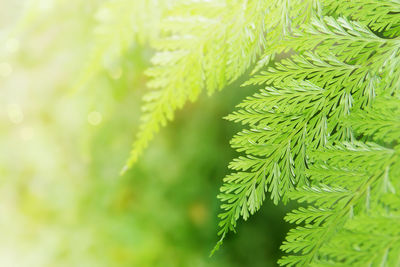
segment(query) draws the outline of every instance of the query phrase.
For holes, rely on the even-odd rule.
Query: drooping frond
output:
[[[291,193],[291,198],[296,199],[301,202],[305,201],[314,205],[295,210],[287,215],[286,220],[290,222],[295,222],[301,225],[290,231],[282,247],[284,251],[294,254],[282,258],[279,263],[290,266],[312,266],[321,262],[333,264],[354,264],[352,257],[345,254],[357,254],[356,244],[361,241],[357,238],[358,232],[370,232],[369,225],[365,224],[364,228],[358,227],[355,231],[351,231],[351,225],[359,224],[360,218],[371,218],[375,213],[385,209],[385,205],[381,199],[384,195],[389,197],[395,192],[392,184],[398,174],[398,151],[382,147],[375,144],[366,144],[354,142],[354,144],[346,143],[310,153],[312,161],[309,173],[311,185],[302,187]],[[368,251],[363,252],[382,260],[385,252],[379,250],[379,247],[374,247],[372,242]],[[392,234],[398,233],[393,248],[388,245],[387,249],[394,253],[393,249],[400,245],[400,236],[397,230],[398,224],[393,224]],[[383,214],[393,219],[399,216],[398,212],[388,209]],[[339,244],[343,242],[351,243],[352,250]],[[310,192],[320,191],[317,197],[309,197]],[[340,253],[344,248],[347,252],[340,257]],[[332,246],[339,246],[341,249],[332,249]],[[373,263],[373,259],[364,259]],[[377,256],[377,251],[383,254]],[[349,238],[354,234],[354,239]],[[358,260],[357,264],[363,262]],[[390,257],[395,257],[396,253]]]
[[[339,121],[349,114],[349,105],[345,98],[347,95],[343,87],[330,91],[317,86],[309,82],[303,82],[285,81],[285,86],[268,87],[239,105],[242,109],[227,117],[230,120],[249,125],[250,129],[242,131],[232,139],[231,145],[240,152],[245,152],[246,156],[234,160],[229,167],[235,172],[225,178],[219,197],[224,203],[221,207],[223,211],[220,215],[222,228],[219,234],[223,237],[229,230],[233,230],[240,215],[245,219],[259,209],[265,197],[265,192],[269,191],[274,202],[287,198],[286,194],[297,186],[307,184],[304,173],[307,166],[307,149],[325,146],[330,136],[335,132],[345,131]],[[317,76],[323,77],[324,69],[318,71]],[[339,137],[346,140],[350,138],[344,134]]]
[[[311,15],[313,0],[277,1],[253,0],[255,1],[190,1],[175,7],[171,13],[163,23],[163,30],[166,36],[160,40],[156,46],[159,51],[153,59],[154,67],[148,70],[148,75],[153,78],[148,85],[155,89],[145,97],[144,113],[141,126],[132,150],[131,155],[126,165],[126,169],[133,164],[156,132],[169,121],[173,119],[175,110],[181,108],[188,100],[195,101],[200,93],[205,88],[209,94],[223,88],[227,84],[235,80],[246,71],[262,52],[264,48],[270,46],[272,42],[282,41],[287,34],[301,22],[308,20]]]
[[[399,35],[400,31],[400,24],[398,16],[400,9],[400,0],[322,0],[322,3],[328,14],[339,14],[351,18],[352,20],[359,21],[365,25],[370,27],[373,31],[383,32],[385,36],[390,37]]]
[[[224,237],[228,231],[233,230],[239,217],[247,218],[261,207],[267,191],[271,192],[271,198],[275,201],[288,198],[309,204],[293,211],[285,217],[289,222],[299,224],[297,228],[291,230],[281,249],[290,254],[282,258],[279,264],[291,266],[349,266],[360,263],[373,266],[395,266],[398,262],[399,236],[397,231],[392,228],[393,238],[377,246],[373,240],[367,247],[357,236],[369,231],[368,225],[360,222],[365,219],[382,218],[382,224],[398,217],[400,183],[396,179],[400,174],[398,142],[400,138],[399,104],[398,91],[399,87],[400,43],[398,38],[386,38],[396,36],[391,23],[392,19],[361,20],[353,21],[354,17],[337,6],[325,9],[323,4],[322,14],[331,14],[335,17],[317,18],[295,30],[285,43],[277,44],[274,48],[275,53],[281,53],[282,59],[253,76],[246,84],[268,86],[258,93],[242,102],[240,110],[227,117],[233,121],[249,126],[231,140],[232,147],[245,154],[232,162],[229,166],[234,172],[225,178],[219,198],[223,201],[219,234]],[[342,0],[352,8],[369,14],[382,13],[398,16],[396,10],[391,10],[389,5],[378,9],[368,7],[370,1],[356,7]],[[383,236],[392,230],[375,228],[374,235]],[[342,248],[347,248],[347,253],[340,254]],[[385,27],[376,25],[386,23]],[[350,237],[345,241],[347,233]]]
[[[325,38],[320,35],[322,26],[316,32],[315,23],[305,35],[299,37],[307,43],[312,43],[303,38],[308,34],[321,37],[320,44],[311,45],[316,51],[331,52],[344,62],[356,64],[368,70],[369,74],[364,76],[365,89],[356,91],[360,84],[351,85],[343,83],[344,88],[351,94],[352,103],[349,116],[343,118],[339,124],[349,129],[354,137],[350,143],[338,143],[330,137],[328,142],[337,144],[318,148],[306,153],[309,159],[306,172],[310,184],[300,187],[289,193],[290,197],[301,202],[306,201],[313,205],[293,211],[285,218],[290,222],[294,222],[301,225],[290,231],[281,249],[291,254],[282,258],[279,264],[291,266],[349,266],[353,265],[366,266],[395,266],[399,264],[398,252],[400,244],[399,224],[394,223],[399,215],[397,206],[399,198],[399,183],[396,178],[400,173],[398,141],[400,137],[399,100],[396,96],[397,88],[387,81],[393,78],[392,74],[398,71],[399,54],[399,44],[397,39],[385,39],[374,35],[363,25],[341,19],[326,18],[328,33]],[[352,38],[333,41],[337,35],[345,36],[343,29],[349,32]],[[357,31],[362,30],[370,35],[369,40]],[[333,90],[332,84],[326,83],[324,89]],[[352,80],[360,75],[356,72],[351,72]],[[333,27],[335,31],[330,31],[328,27]],[[369,143],[367,141],[374,141],[380,143]],[[317,197],[310,197],[310,192]]]
[[[238,106],[242,109],[227,117],[231,120],[249,125],[251,128],[242,132],[233,138],[231,145],[240,152],[244,152],[250,157],[255,157],[251,161],[255,167],[245,169],[235,168],[242,161],[250,161],[247,157],[238,158],[230,165],[231,169],[239,171],[227,177],[220,196],[221,200],[228,203],[221,206],[224,211],[221,215],[221,236],[233,229],[240,214],[247,220],[248,213],[252,214],[260,207],[264,199],[263,192],[260,188],[265,186],[265,191],[271,191],[271,196],[275,203],[298,184],[305,184],[304,173],[307,157],[307,148],[316,148],[327,145],[328,139],[337,140],[352,140],[353,136],[349,127],[342,123],[349,115],[353,105],[362,106],[367,105],[374,97],[374,91],[369,87],[376,86],[371,80],[368,67],[341,62],[330,54],[320,55],[309,52],[300,55],[295,55],[289,59],[283,60],[274,67],[271,67],[250,79],[246,84],[273,84],[274,88],[267,87],[253,97],[247,99]],[[261,197],[257,198],[257,205],[253,205],[257,209],[248,209],[251,190],[258,190]],[[242,194],[231,194],[234,188]],[[309,82],[300,82],[305,79]]]

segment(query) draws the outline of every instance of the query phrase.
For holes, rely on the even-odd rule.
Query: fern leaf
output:
[[[395,257],[398,247],[398,235],[384,244],[362,248],[363,243],[356,239],[359,234],[368,232],[367,226],[353,227],[353,224],[360,225],[361,218],[373,218],[381,216],[384,223],[386,215],[390,218],[398,216],[398,192],[400,184],[394,177],[399,176],[399,112],[398,108],[399,40],[380,36],[389,36],[393,25],[379,26],[385,19],[352,21],[344,16],[350,13],[341,12],[339,7],[324,9],[322,13],[333,14],[338,17],[314,18],[311,22],[294,31],[285,44],[275,44],[274,53],[283,53],[281,61],[271,64],[244,84],[263,85],[267,87],[238,105],[240,109],[226,118],[247,125],[249,129],[244,130],[233,138],[231,144],[237,150],[246,154],[229,165],[235,171],[232,175],[237,179],[226,179],[220,194],[224,211],[221,217],[221,239],[236,226],[236,221],[241,215],[245,220],[256,209],[249,210],[249,198],[253,190],[251,185],[262,185],[274,201],[290,198],[299,202],[306,202],[310,206],[297,208],[286,216],[286,220],[300,225],[289,232],[281,249],[290,254],[279,261],[281,265],[304,266],[352,265],[359,262],[375,266],[390,266],[398,261]],[[377,10],[355,6],[351,7],[362,12],[396,15],[385,5]],[[349,232],[355,238],[348,238],[349,243],[341,242]],[[348,248],[358,244],[362,254]],[[240,199],[234,192],[240,187]],[[342,248],[347,248],[347,252],[341,255]],[[372,214],[380,210],[387,213]],[[265,56],[274,55],[266,51]],[[260,208],[262,197],[256,208]],[[289,57],[284,54],[290,50]]]
[[[398,36],[400,32],[400,26],[398,13],[400,12],[400,1],[396,0],[340,0],[342,1],[334,0],[322,0],[323,4],[326,8],[326,12],[330,14],[339,14],[343,16],[350,17],[354,20],[362,22],[365,25],[369,26],[373,31],[382,32],[388,37]]]
[[[128,168],[135,162],[153,136],[167,121],[172,120],[175,110],[180,109],[188,100],[195,101],[202,90],[206,87],[209,94],[221,89],[228,83],[238,78],[252,63],[265,45],[264,35],[265,31],[265,22],[271,4],[264,1],[254,1],[242,3],[217,1],[193,1],[194,6],[189,3],[178,7],[163,26],[163,30],[167,35],[156,44],[160,52],[156,54],[152,61],[157,65],[147,72],[154,79],[148,84],[155,89],[145,100],[145,115],[143,115],[143,122],[126,166]],[[184,21],[185,27],[180,26]]]
[[[132,149],[131,156],[126,165],[127,169],[134,163],[156,131],[168,121],[172,119],[174,111],[181,108],[188,100],[195,101],[202,90],[207,89],[208,95],[221,89],[242,75],[253,64],[264,49],[275,41],[282,41],[284,36],[290,33],[292,27],[297,27],[299,23],[309,19],[313,10],[312,5],[315,0],[302,0],[273,2],[261,0],[254,1],[194,1],[174,9],[175,11],[167,20],[165,26],[166,37],[160,41],[157,47],[161,53],[157,53],[153,61],[158,64],[149,71],[153,80],[149,84],[157,93],[166,97],[157,98],[146,105],[144,120]],[[175,59],[173,54],[177,51],[184,51],[185,55]],[[170,53],[169,60],[165,59],[165,53]],[[298,16],[298,8],[304,11]],[[180,27],[183,20],[186,27]],[[159,59],[163,53],[164,60]],[[190,43],[186,40],[190,38]]]
[[[326,185],[330,187],[337,187],[337,184],[347,184],[346,190],[350,194],[338,194],[335,200],[327,201],[325,194],[320,194],[320,198],[324,201],[321,207],[321,200],[315,199],[316,204],[315,208],[303,209],[294,211],[295,217],[297,222],[302,222],[306,226],[296,228],[288,234],[287,241],[282,245],[282,249],[287,252],[300,252],[301,254],[286,256],[279,262],[289,266],[301,259],[302,265],[306,266],[316,261],[323,260],[327,257],[324,249],[344,232],[347,224],[359,216],[363,216],[371,211],[371,206],[375,205],[379,205],[379,198],[376,198],[382,188],[380,185],[387,174],[385,170],[396,164],[397,156],[395,151],[381,147],[375,144],[367,145],[361,143],[357,144],[345,144],[321,151],[317,152],[313,156],[316,160],[324,163],[326,168],[334,172],[337,168],[356,171],[362,174],[364,179],[360,182],[358,178],[352,183],[339,181],[349,177],[337,177]],[[305,247],[293,240],[307,233],[307,239],[310,245]],[[321,209],[329,211],[322,220],[316,220],[316,211]],[[307,194],[308,190],[294,192],[292,198],[298,199],[301,194],[303,198],[308,198]],[[294,216],[291,214],[287,215],[286,220],[293,221]],[[390,173],[389,175],[393,180],[397,173]],[[327,255],[333,259],[335,261],[335,255]],[[309,176],[312,183],[313,181],[313,176]],[[309,229],[303,233],[304,227]],[[310,223],[310,217],[315,219]],[[311,230],[315,234],[308,234]],[[362,171],[360,166],[364,166]]]

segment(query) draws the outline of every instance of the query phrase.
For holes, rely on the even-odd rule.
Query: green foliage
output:
[[[252,70],[244,86],[262,86],[261,90],[238,105],[238,110],[225,118],[247,127],[232,138],[231,145],[240,155],[229,164],[232,173],[225,177],[218,198],[222,201],[220,219],[219,241],[214,250],[218,249],[229,231],[234,231],[239,218],[246,220],[260,209],[265,199],[270,198],[275,203],[292,201],[300,203],[299,207],[288,214],[285,220],[298,226],[290,230],[281,248],[287,254],[278,263],[290,266],[316,266],[339,265],[394,266],[399,264],[400,238],[398,229],[400,184],[396,179],[400,172],[399,156],[400,124],[400,100],[398,92],[400,87],[400,2],[396,0],[312,0],[272,1],[260,0],[244,1],[234,0],[194,1],[186,0],[156,1],[100,1],[94,23],[96,36],[87,66],[81,74],[78,86],[86,83],[104,67],[108,70],[112,77],[119,75],[119,58],[135,43],[149,43],[156,51],[152,59],[153,66],[147,70],[149,91],[144,98],[142,121],[129,158],[123,172],[133,165],[159,129],[174,118],[175,111],[182,108],[187,101],[196,101],[203,90],[210,95],[224,88]]]
[[[156,140],[154,145],[132,171],[123,177],[117,175],[130,147],[132,126],[138,121],[141,91],[145,88],[144,69],[148,67],[151,50],[145,46],[132,45],[121,56],[118,67],[123,70],[118,80],[106,69],[101,69],[86,85],[91,90],[81,90],[70,95],[70,86],[87,55],[88,47],[97,42],[91,35],[94,26],[92,16],[99,8],[97,1],[39,0],[34,3],[58,3],[44,10],[37,6],[36,18],[31,17],[23,30],[24,34],[11,40],[5,39],[0,51],[0,79],[2,95],[0,102],[0,193],[1,211],[0,228],[4,229],[0,243],[0,266],[30,267],[105,266],[175,267],[180,266],[234,267],[245,266],[275,266],[280,254],[278,249],[288,225],[276,229],[285,210],[270,203],[268,212],[259,213],[254,223],[244,226],[234,240],[226,242],[226,250],[212,258],[207,257],[215,241],[217,207],[215,196],[220,181],[211,177],[222,177],[226,172],[224,165],[234,152],[226,147],[233,126],[227,123],[221,127],[221,115],[229,112],[234,104],[247,94],[247,89],[232,95],[229,89],[212,99],[203,98],[187,112],[178,116],[176,122]],[[13,25],[7,17],[18,12],[23,1],[6,0],[2,5],[0,20],[1,28],[6,30]],[[8,64],[13,70],[6,78]],[[94,113],[98,120],[92,119]]]
[[[365,25],[370,27],[374,31],[381,32],[384,36],[391,37],[397,36],[400,32],[400,23],[398,20],[398,14],[400,11],[400,1],[396,0],[370,0],[366,1],[362,0],[344,0],[340,1],[336,0],[323,0],[322,2],[328,14],[339,14],[343,16],[349,17],[353,20],[358,21]]]
[[[221,201],[219,240],[214,251],[218,249],[229,232],[234,231],[240,218],[246,220],[260,209],[265,199],[270,198],[274,204],[293,202],[299,205],[285,217],[286,221],[295,225],[280,248],[287,254],[279,260],[279,264],[290,266],[400,266],[400,144],[400,0],[257,0],[241,1],[237,0],[101,1],[90,3],[90,10],[98,10],[92,24],[91,33],[95,35],[90,55],[77,83],[79,88],[105,68],[112,78],[120,76],[119,60],[135,44],[149,43],[156,51],[147,73],[151,90],[144,98],[142,122],[124,171],[133,165],[159,129],[173,119],[176,111],[188,102],[197,100],[202,90],[212,94],[251,72],[244,85],[261,87],[259,91],[246,99],[226,119],[247,127],[232,137],[231,145],[240,155],[229,164],[230,173],[225,177],[218,197]]]
[[[285,35],[289,33],[292,27],[310,18],[316,1],[312,0],[278,1],[279,2],[261,0],[245,1],[221,1],[183,1],[175,6],[162,24],[163,37],[157,41],[155,46],[158,51],[152,60],[155,66],[146,72],[152,79],[148,86],[155,89],[145,96],[143,110],[142,123],[129,159],[124,170],[130,167],[137,159],[157,131],[169,121],[173,119],[175,110],[181,108],[188,100],[195,101],[202,90],[206,88],[209,95],[234,81],[244,73],[262,52],[266,46],[282,42]],[[268,53],[257,65],[261,66],[274,56]]]
[[[248,98],[238,105],[239,109],[226,118],[231,121],[240,122],[249,127],[236,135],[231,142],[232,147],[245,155],[233,160],[229,166],[233,173],[225,177],[219,198],[223,201],[219,234],[221,238],[216,249],[230,230],[234,229],[240,216],[245,220],[260,208],[268,191],[275,204],[281,199],[285,202],[289,199],[309,204],[293,211],[286,216],[286,221],[300,225],[289,232],[282,249],[289,254],[278,262],[283,265],[294,266],[327,266],[336,265],[353,266],[395,266],[399,264],[400,237],[399,228],[399,182],[395,180],[399,177],[400,103],[398,92],[399,85],[400,47],[397,30],[399,1],[323,1],[322,13],[333,16],[317,17],[295,29],[286,42],[271,48],[283,58],[252,77],[244,85],[262,85],[266,86],[253,96]]]
[[[353,264],[379,266],[395,266],[398,262],[398,251],[400,247],[398,228],[400,224],[395,222],[399,217],[399,211],[395,208],[388,207],[387,201],[395,201],[397,188],[394,187],[394,177],[398,171],[398,157],[396,150],[387,148],[371,143],[363,143],[353,142],[340,144],[310,153],[312,163],[309,169],[310,185],[301,187],[289,194],[291,198],[312,205],[305,208],[300,208],[287,215],[286,220],[301,225],[289,232],[286,242],[282,245],[282,249],[297,254],[284,257],[279,263],[290,265],[319,265],[323,266],[342,263],[349,265]],[[383,242],[377,241],[387,234],[392,238]],[[362,234],[372,232],[364,240],[359,238]],[[367,221],[375,221],[371,226]],[[382,230],[379,228],[382,222]]]
[[[241,217],[245,220],[258,211],[268,194],[275,204],[291,200],[308,203],[287,215],[286,221],[300,225],[290,231],[282,249],[289,254],[279,261],[284,265],[320,265],[351,264],[391,265],[397,262],[398,238],[376,247],[374,242],[357,238],[368,230],[364,221],[373,220],[376,225],[374,234],[379,235],[379,217],[386,226],[381,231],[396,233],[387,222],[399,215],[394,205],[398,199],[395,177],[398,173],[397,161],[400,126],[398,89],[400,85],[400,43],[397,37],[400,33],[399,15],[400,3],[396,0],[375,1],[325,0],[267,1],[263,0],[245,1],[216,1],[172,1],[156,16],[155,38],[137,35],[138,41],[148,39],[157,51],[152,60],[153,66],[146,71],[150,79],[148,86],[153,90],[144,97],[142,122],[130,155],[123,172],[135,163],[156,132],[174,118],[175,111],[189,101],[195,101],[204,89],[210,95],[236,80],[252,68],[251,78],[243,85],[261,86],[265,87],[238,105],[239,109],[225,118],[248,127],[233,137],[231,144],[241,155],[229,164],[232,173],[226,176],[218,198],[222,201],[220,219],[220,240],[214,249],[219,248],[227,233],[235,230],[237,220]],[[103,55],[110,42],[131,43],[133,38],[127,29],[105,38],[106,45],[96,54]],[[129,17],[115,16],[117,24],[128,25]],[[112,6],[123,4],[128,2],[108,2]],[[347,247],[346,253],[340,251]]]

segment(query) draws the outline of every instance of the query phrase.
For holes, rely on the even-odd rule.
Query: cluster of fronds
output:
[[[243,123],[249,127],[236,135],[232,140],[231,145],[245,155],[233,160],[229,167],[235,171],[225,178],[219,197],[223,202],[220,227],[222,240],[229,230],[233,230],[239,217],[246,219],[260,208],[268,191],[274,202],[291,199],[306,204],[288,214],[285,220],[300,225],[289,232],[282,249],[289,254],[280,260],[279,264],[291,266],[396,266],[400,264],[400,182],[398,178],[400,174],[400,104],[399,91],[400,63],[399,14],[400,2],[395,0],[373,1],[330,1],[322,1],[322,16],[318,16],[294,30],[285,43],[274,48],[276,53],[288,52],[290,56],[266,68],[246,83],[267,86],[258,93],[239,104],[240,109],[227,117],[230,120]]]
[[[211,1],[181,1],[173,7],[166,18],[162,23],[163,36],[156,42],[155,46],[158,51],[152,60],[155,66],[146,73],[153,78],[149,85],[153,90],[145,96],[144,114],[142,118],[142,124],[126,167],[130,167],[137,159],[157,131],[169,121],[173,119],[175,110],[181,108],[188,101],[196,100],[200,92],[206,89],[209,94],[221,89],[242,75],[268,47],[281,43],[286,35],[291,32],[292,27],[309,20],[316,4],[314,0],[276,1],[255,0],[251,1],[225,1],[221,0]],[[275,53],[271,52],[266,54],[258,64],[259,67],[269,62]]]
[[[195,101],[203,90],[211,94],[236,80],[253,67],[252,76],[244,85],[258,85],[263,87],[259,92],[243,101],[227,119],[249,126],[232,139],[231,146],[244,155],[232,161],[229,167],[233,172],[225,178],[219,197],[223,203],[222,208],[218,248],[229,231],[233,231],[240,216],[245,220],[259,209],[268,194],[274,203],[294,200],[304,204],[286,216],[287,221],[299,225],[289,232],[282,248],[287,254],[278,263],[290,266],[354,266],[400,266],[400,144],[400,0],[247,0],[172,0],[168,1],[150,0],[118,0],[104,2],[97,16],[99,23],[94,50],[78,84],[83,84],[95,74],[108,58],[116,59],[135,41],[149,41],[157,51],[152,60],[154,66],[146,72],[151,79],[148,85],[152,90],[144,97],[142,123],[125,170],[134,163],[159,129],[173,119],[175,111],[189,101]]]

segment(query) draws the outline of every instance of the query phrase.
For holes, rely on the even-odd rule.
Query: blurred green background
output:
[[[123,0],[106,1],[50,0],[36,0],[28,1],[0,0],[0,189],[0,267],[39,266],[267,266],[275,266],[280,255],[279,246],[288,228],[282,219],[286,209],[266,201],[260,212],[245,223],[239,223],[237,234],[231,234],[218,252],[210,259],[209,254],[217,240],[219,202],[216,197],[229,161],[236,155],[229,145],[229,140],[239,127],[222,119],[242,98],[253,92],[256,88],[240,88],[240,81],[212,97],[203,96],[197,103],[187,105],[169,126],[161,131],[138,164],[124,176],[118,175],[127,157],[139,122],[141,98],[145,92],[147,79],[143,72],[149,65],[153,51],[150,44],[157,38],[159,21],[173,1]]]

